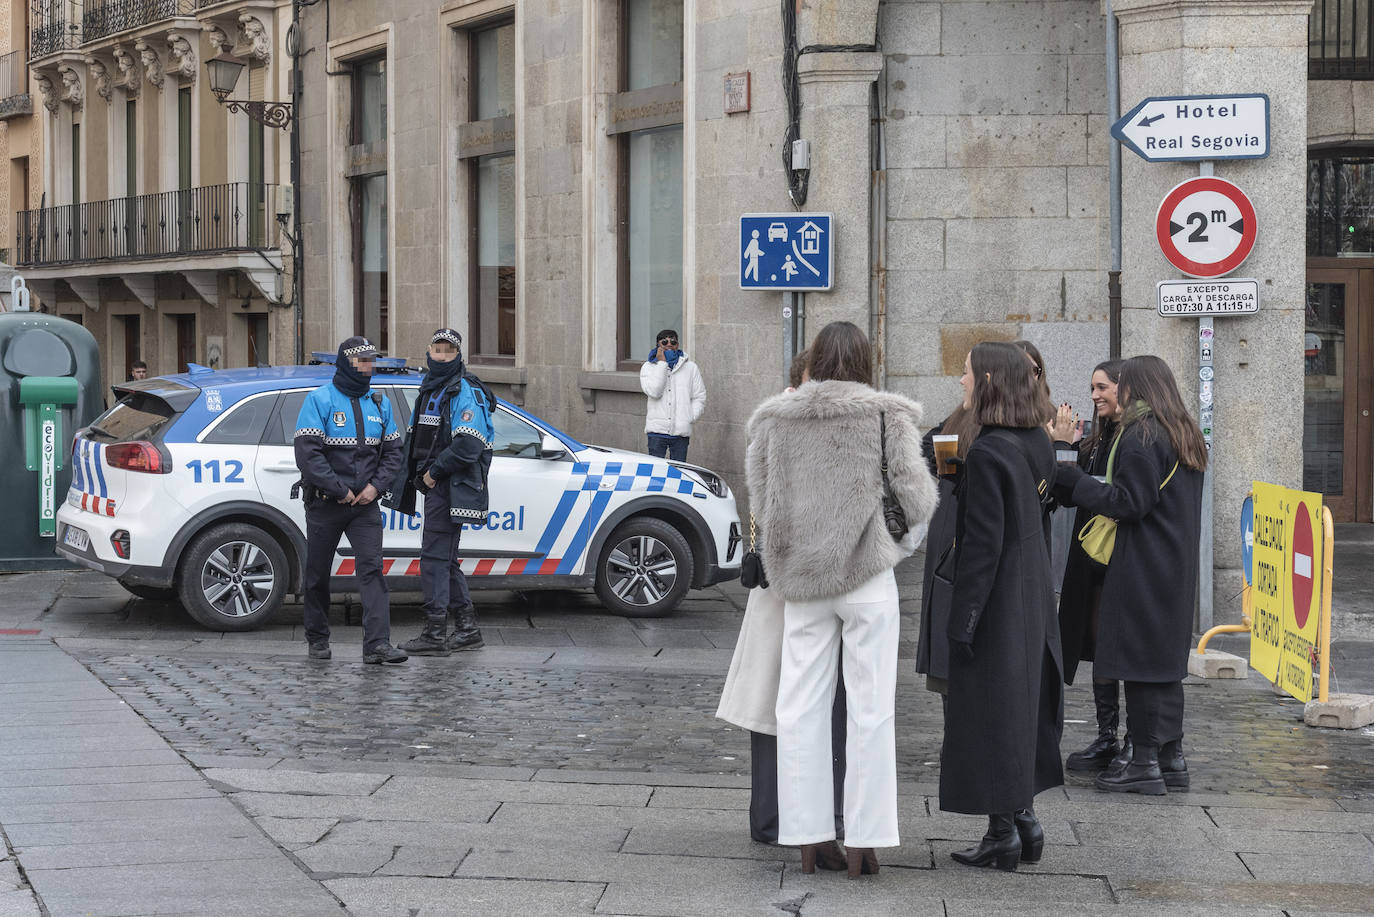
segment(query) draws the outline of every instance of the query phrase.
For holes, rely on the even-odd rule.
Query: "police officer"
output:
[[[416,512],[416,492],[424,493],[420,569],[426,623],[421,634],[400,648],[415,655],[447,656],[454,650],[475,649],[484,645],[458,555],[462,524],[486,521],[488,508],[487,480],[492,454],[494,396],[476,376],[466,372],[461,353],[461,334],[445,327],[434,333],[427,354],[427,374],[420,387],[407,449],[404,477],[391,491],[400,496],[387,502],[409,516]],[[453,633],[446,633],[450,611],[456,620]]]
[[[389,596],[381,570],[383,521],[377,499],[395,476],[405,458],[400,433],[393,420],[390,402],[383,394],[369,392],[377,351],[364,337],[353,336],[342,342],[338,350],[333,381],[309,393],[298,416],[294,438],[295,460],[302,473],[307,519],[307,554],[304,578],[304,621],[311,659],[330,659],[328,611],[330,603],[330,577],[333,558],[342,535],[347,535],[354,554],[355,573],[363,606],[363,662],[370,664],[403,662],[409,657],[390,644]]]

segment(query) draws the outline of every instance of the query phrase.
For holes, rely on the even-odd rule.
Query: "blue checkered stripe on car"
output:
[[[609,462],[593,470],[593,463],[581,462],[574,465],[568,489],[575,489],[578,477],[582,477],[579,489],[586,491],[604,490],[625,491],[639,490],[660,493],[691,494],[694,482],[684,477],[680,469],[674,466],[651,463]]]

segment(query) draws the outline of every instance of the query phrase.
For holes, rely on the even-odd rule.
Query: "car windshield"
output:
[[[173,408],[163,399],[145,392],[133,392],[126,395],[110,409],[99,417],[87,427],[88,437],[108,443],[125,442],[148,439],[164,426],[175,414]]]

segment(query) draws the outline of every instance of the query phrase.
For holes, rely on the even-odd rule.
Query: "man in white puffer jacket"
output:
[[[645,426],[647,437],[647,451],[652,456],[685,461],[690,440],[691,426],[702,414],[706,399],[706,390],[699,369],[680,348],[678,331],[666,328],[656,336],[656,346],[650,353],[640,372],[641,388],[648,397]]]

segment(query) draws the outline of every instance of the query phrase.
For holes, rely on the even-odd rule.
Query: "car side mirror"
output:
[[[560,460],[567,455],[568,450],[561,440],[551,434],[545,433],[542,439],[539,455],[540,459],[551,460]]]

